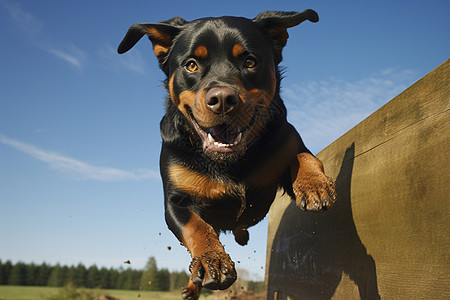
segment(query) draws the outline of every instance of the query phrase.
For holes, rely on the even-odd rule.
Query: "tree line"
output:
[[[157,269],[156,258],[150,257],[144,270],[137,270],[130,268],[99,268],[95,265],[87,267],[80,263],[75,266],[50,265],[46,263],[39,264],[18,262],[13,264],[11,261],[2,262],[0,259],[0,285],[13,285],[42,286],[61,287],[68,284],[72,284],[78,287],[112,289],[137,290],[145,290],[164,291],[177,290],[186,285],[189,279],[189,275],[185,271],[177,272],[171,272],[167,269]]]

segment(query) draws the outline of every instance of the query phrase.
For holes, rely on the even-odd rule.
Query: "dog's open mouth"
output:
[[[249,127],[241,128],[238,126],[225,123],[207,128],[204,128],[200,126],[193,115],[192,111],[188,109],[188,113],[194,127],[197,132],[200,136],[203,142],[203,149],[205,150],[219,152],[229,152],[240,151],[244,149],[243,141],[244,131]]]
[[[226,124],[221,124],[223,125],[214,126],[207,129],[200,129],[207,134],[207,140],[204,140],[204,147],[209,150],[216,151],[233,151],[233,147],[238,146],[242,139],[243,134],[239,127]]]

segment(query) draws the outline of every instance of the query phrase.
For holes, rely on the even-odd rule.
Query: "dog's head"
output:
[[[192,140],[196,140],[205,153],[216,159],[226,160],[242,155],[246,150],[262,133],[267,123],[276,118],[285,117],[285,108],[278,96],[279,88],[279,76],[278,65],[281,60],[281,52],[288,39],[287,28],[295,26],[306,20],[318,22],[318,15],[310,9],[299,13],[293,12],[268,12],[262,13],[252,20],[238,17],[205,18],[188,22],[178,17],[161,23],[143,23],[132,25],[118,48],[118,52],[123,53],[132,48],[143,35],[147,35],[153,44],[153,50],[159,61],[159,65],[167,77],[167,86],[172,103],[184,116],[188,125]]]

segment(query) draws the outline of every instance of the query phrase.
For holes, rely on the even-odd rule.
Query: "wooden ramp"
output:
[[[292,299],[450,299],[450,89],[450,59],[441,65],[392,100],[330,145],[317,155],[323,161],[327,174],[336,179],[338,202],[329,212],[313,213],[300,211],[287,197],[279,196],[270,210],[269,219],[266,278],[269,300]]]

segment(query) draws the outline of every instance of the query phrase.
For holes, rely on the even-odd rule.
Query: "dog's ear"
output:
[[[152,43],[154,52],[158,59],[162,70],[174,38],[180,32],[182,25],[186,23],[184,19],[177,17],[167,21],[156,23],[138,23],[131,26],[120,44],[118,48],[118,53],[121,54],[126,52],[132,48],[144,35],[147,35]]]
[[[318,22],[319,18],[317,13],[313,10],[307,9],[302,12],[285,12],[269,11],[258,14],[252,21],[257,24],[263,32],[272,42],[276,51],[277,56],[279,55],[277,63],[281,62],[281,50],[286,44],[289,36],[286,28],[288,28],[296,26],[306,20],[313,22]]]

